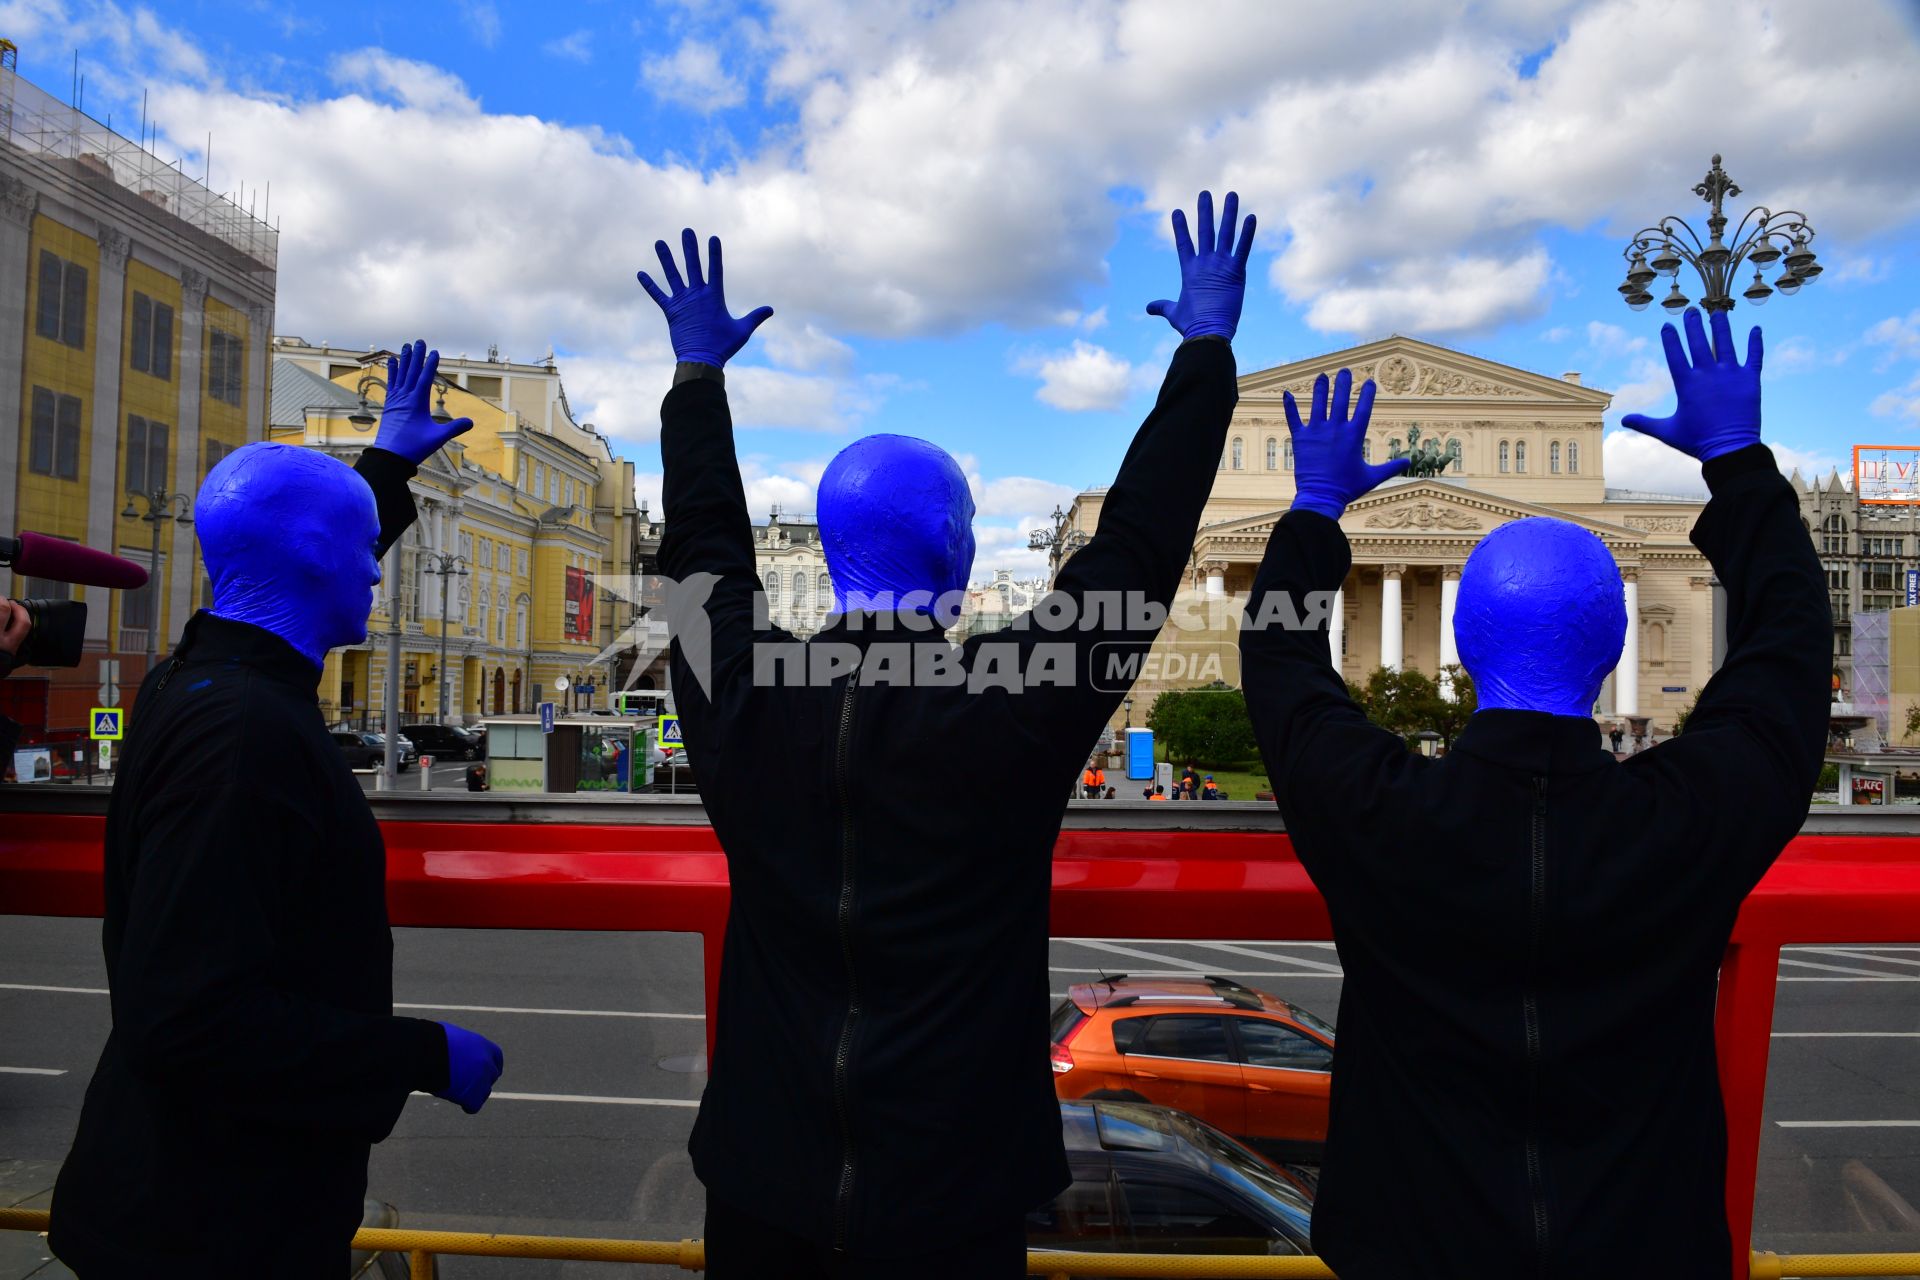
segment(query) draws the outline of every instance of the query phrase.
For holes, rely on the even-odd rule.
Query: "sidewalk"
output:
[[[36,1233],[17,1231],[0,1231],[0,1280],[73,1280],[73,1273],[53,1257],[44,1238]],[[59,1163],[52,1161],[0,1160],[0,1204],[10,1208],[48,1208]]]

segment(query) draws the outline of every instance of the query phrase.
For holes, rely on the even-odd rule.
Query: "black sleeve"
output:
[[[1725,850],[1743,893],[1755,883],[1802,824],[1821,768],[1828,734],[1833,631],[1824,573],[1799,515],[1797,499],[1765,445],[1754,445],[1704,463],[1703,474],[1713,495],[1691,534],[1693,543],[1711,562],[1726,591],[1727,649],[1724,663],[1703,688],[1682,734],[1629,759],[1627,766],[1672,790],[1676,811],[1694,811],[1700,818],[1700,848]]]
[[[390,1132],[411,1090],[434,1091],[446,1087],[448,1067],[444,1030],[431,1021],[351,1012],[287,992],[272,981],[281,957],[277,944],[291,913],[299,910],[299,871],[327,852],[313,846],[313,819],[285,796],[290,780],[237,776],[216,784],[161,793],[142,803],[137,858],[111,995],[115,1038],[134,1072],[204,1095],[207,1104],[274,1127],[348,1133],[376,1142]]]
[[[1035,683],[1017,701],[1016,715],[1030,731],[1070,753],[1084,751],[1113,714],[1158,635],[1192,553],[1194,535],[1216,475],[1238,393],[1234,354],[1228,342],[1203,337],[1183,342],[1174,354],[1155,405],[1138,430],[1104,499],[1094,537],[1061,565],[1051,596],[1071,605],[1063,612],[1076,621],[1070,630],[1050,631],[1034,620],[1046,612],[1045,603],[1006,628],[968,642],[969,668],[987,646],[1013,642],[1024,650],[1019,669],[1030,671],[1045,645],[1070,664],[1071,680]]]
[[[1350,545],[1338,523],[1319,513],[1301,510],[1286,513],[1275,523],[1250,595],[1240,640],[1243,686],[1252,723],[1278,802],[1303,861],[1342,845],[1335,835],[1352,826],[1355,814],[1375,807],[1368,802],[1415,764],[1402,738],[1372,723],[1352,700],[1331,661],[1328,626],[1333,594],[1341,587],[1351,563]],[[1322,871],[1308,863],[1318,881]]]
[[[670,665],[672,687],[691,758],[697,762],[721,750],[724,730],[751,689],[755,640],[792,641],[782,630],[755,631],[755,596],[760,586],[755,566],[751,526],[737,461],[729,405],[724,387],[716,381],[697,377],[673,387],[663,400],[661,442],[665,523],[658,559],[661,572],[670,579],[668,617],[672,638]]]
[[[376,558],[383,558],[390,547],[416,519],[417,511],[407,482],[417,473],[418,467],[391,451],[370,447],[362,451],[354,469],[367,481],[375,496],[380,525],[380,538]]]

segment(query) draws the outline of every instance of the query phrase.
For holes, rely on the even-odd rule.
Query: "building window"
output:
[[[39,336],[84,350],[88,273],[85,267],[61,258],[49,251],[43,249],[40,254],[36,319],[36,332]]]
[[[1653,666],[1664,666],[1666,658],[1666,637],[1665,624],[1658,622],[1652,622],[1647,625],[1647,636],[1646,653],[1648,663]]]
[[[764,585],[765,593],[770,606],[776,606],[780,603],[781,589],[781,574],[776,570],[769,573],[766,577]]]
[[[522,648],[526,647],[527,623],[527,605],[523,602],[516,606],[515,625],[516,646]]]
[[[477,546],[479,567],[493,568],[493,545],[490,539],[480,538]]]
[[[808,606],[807,583],[807,577],[803,571],[795,570],[793,574],[792,584],[793,588],[793,604],[796,609],[804,609]]]
[[[1527,449],[1525,441],[1517,441],[1514,448],[1514,468],[1516,473],[1524,474],[1527,470]]]
[[[62,479],[77,479],[81,421],[81,402],[77,397],[56,393],[46,388],[35,386],[32,391],[29,454],[29,468],[32,472]]]
[[[1284,470],[1293,471],[1295,466],[1294,455],[1294,446],[1290,437],[1284,444]]]
[[[483,593],[478,603],[478,628],[483,641],[491,635],[491,618],[489,602]]]
[[[495,402],[500,400],[502,392],[502,378],[470,375],[466,378],[466,389],[473,395]]]
[[[1508,441],[1500,441],[1498,448],[1498,471],[1503,474],[1510,472],[1510,446]]]
[[[1549,451],[1549,468],[1550,474],[1559,474],[1561,469],[1561,445],[1559,441],[1550,442]]]
[[[823,571],[818,574],[817,583],[818,599],[822,608],[828,607],[832,599],[832,592],[830,576],[827,572]]]
[[[1243,469],[1243,442],[1241,438],[1235,437],[1231,444],[1231,469],[1236,470]]]
[[[151,493],[165,488],[168,477],[167,459],[169,428],[165,423],[149,421],[137,415],[129,415],[125,440],[126,486],[129,493]]]
[[[1568,474],[1579,474],[1579,450],[1578,443],[1570,441],[1567,445],[1567,468]]]
[[[28,577],[22,577],[19,589],[23,598],[40,600],[67,601],[71,599],[71,584],[61,581]]]
[[[171,353],[174,315],[172,306],[155,302],[144,293],[134,292],[132,308],[132,337],[130,347],[130,363],[132,368],[163,380],[171,380]]]
[[[570,477],[566,477],[563,482],[562,497],[565,505],[572,506],[574,499],[574,480]]]
[[[1363,437],[1361,441],[1361,447],[1362,461],[1371,462],[1371,437]]]
[[[235,451],[235,447],[220,441],[209,439],[206,443],[206,470],[208,474],[227,456]]]
[[[237,336],[216,328],[210,328],[208,332],[206,391],[210,398],[236,406],[241,405],[244,374],[244,342]]]
[[[521,577],[526,577],[528,570],[527,551],[524,547],[517,550],[517,575]]]
[[[1265,455],[1264,460],[1266,469],[1271,470],[1278,469],[1278,441],[1270,436],[1265,442]]]

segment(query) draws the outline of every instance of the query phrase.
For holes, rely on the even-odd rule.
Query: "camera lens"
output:
[[[18,664],[48,667],[76,667],[80,664],[88,608],[84,601],[66,601],[29,598],[19,601],[29,615],[29,633],[16,658]]]

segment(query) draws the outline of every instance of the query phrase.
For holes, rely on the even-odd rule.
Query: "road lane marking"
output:
[[[0,983],[0,989],[75,994],[104,995],[111,994],[107,988],[72,987],[29,984]]]
[[[0,1066],[0,1073],[11,1074],[49,1076],[58,1076],[67,1074],[66,1070],[45,1068]]]
[[[1168,977],[1192,979],[1207,974],[1225,977],[1287,978],[1292,979],[1323,979],[1344,977],[1343,972],[1326,973],[1301,971],[1240,971],[1209,966],[1206,970],[1129,970],[1126,976],[1131,978]],[[1096,970],[1081,966],[1051,965],[1048,971],[1086,975],[1087,981],[1097,981],[1100,975]]]
[[[493,1091],[489,1099],[498,1100],[604,1105],[649,1106],[696,1109],[701,1105],[699,1099],[672,1099],[560,1094],[526,1093]]]
[[[1823,1129],[1846,1128],[1920,1128],[1920,1120],[1850,1120],[1828,1121],[1795,1121],[1775,1120],[1775,1126],[1786,1128],[1819,1128]]]
[[[1887,976],[1853,977],[1780,976],[1777,982],[1797,982],[1868,983],[1874,982],[1913,983],[1920,982],[1920,976],[1891,975]]]
[[[1920,967],[1920,959],[1912,959],[1901,956],[1880,955],[1869,951],[1838,948],[1806,947],[1798,949],[1813,954],[1818,954],[1860,961],[1876,961],[1882,963]]]
[[[1098,941],[1103,942],[1133,942],[1163,945],[1197,945],[1203,942],[1216,942],[1249,946],[1298,946],[1331,949],[1336,946],[1332,941],[1269,939],[1211,939],[1201,940],[1189,938],[1091,938],[1056,936],[1050,941],[1065,942]]]
[[[1073,944],[1084,948],[1171,965],[1196,975],[1208,972],[1213,967],[1203,962],[1189,961],[1176,957],[1093,939],[1078,939]]]
[[[1258,959],[1296,964],[1308,969],[1326,973],[1342,973],[1339,965],[1289,955],[1257,950],[1236,944],[1219,942],[1195,942],[1190,945]]]
[[[1782,956],[1780,960],[1780,964],[1844,974],[1858,975],[1871,978],[1885,978],[1891,976],[1877,971],[1846,966],[1840,966]]]
[[[1776,1038],[1920,1038],[1920,1031],[1807,1031],[1789,1032],[1775,1031],[1770,1034]]]
[[[396,1003],[394,1009],[427,1010],[515,1014],[682,1020],[704,1021],[706,1014],[583,1009],[481,1006],[458,1004],[426,1003]]]

